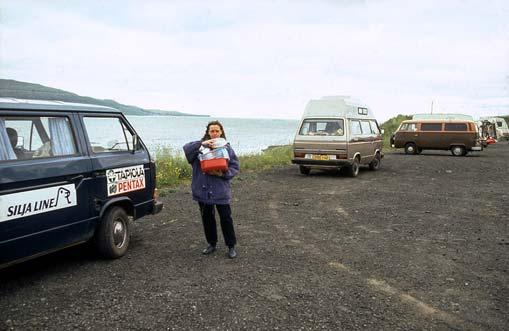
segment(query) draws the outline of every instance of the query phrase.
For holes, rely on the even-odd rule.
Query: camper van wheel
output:
[[[380,153],[377,153],[374,158],[369,164],[369,169],[372,170],[376,170],[380,169],[381,165],[381,160]]]
[[[96,234],[96,246],[102,256],[109,258],[118,258],[124,255],[129,245],[130,239],[130,234],[129,219],[124,209],[118,206],[114,206],[105,213]]]
[[[466,149],[462,146],[453,146],[452,148],[451,146],[451,151],[452,155],[457,156],[462,156],[466,155]]]
[[[405,145],[405,153],[410,155],[411,154],[416,154],[417,149],[415,144],[413,143],[409,143]]]
[[[360,165],[358,156],[357,158],[356,156],[353,160],[352,164],[346,168],[346,172],[348,176],[352,177],[356,177],[358,174]]]
[[[303,165],[299,166],[299,170],[301,174],[308,175],[310,174],[310,169],[309,167],[301,166]]]

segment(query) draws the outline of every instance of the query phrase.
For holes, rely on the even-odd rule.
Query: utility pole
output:
[[[433,99],[431,102],[431,114],[433,114]]]

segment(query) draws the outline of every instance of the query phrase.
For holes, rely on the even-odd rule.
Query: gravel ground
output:
[[[346,178],[334,172],[312,172],[310,176],[300,175],[296,166],[288,166],[261,173],[242,173],[234,183],[233,213],[239,242],[237,260],[228,259],[223,244],[213,256],[203,256],[199,253],[205,245],[197,205],[191,200],[190,189],[184,186],[162,198],[165,204],[163,213],[136,221],[129,253],[120,260],[99,260],[85,244],[0,271],[0,329],[24,330],[105,329],[115,330],[190,329],[257,329],[412,330],[506,330],[509,323],[509,198],[508,183],[509,143],[498,143],[479,153],[465,157],[453,157],[447,152],[425,152],[421,155],[408,156],[400,152],[387,154],[377,172],[362,169],[358,178]]]

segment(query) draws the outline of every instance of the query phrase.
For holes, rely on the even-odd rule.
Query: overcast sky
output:
[[[453,112],[474,115],[509,114],[509,1],[246,1],[98,1],[43,1],[1,0],[0,7],[0,77],[41,84],[96,98],[112,99],[129,105],[225,117],[299,118],[308,100],[327,95],[351,95],[365,101],[374,111],[379,120],[385,120],[399,113],[408,114],[429,112],[433,101],[434,112]]]

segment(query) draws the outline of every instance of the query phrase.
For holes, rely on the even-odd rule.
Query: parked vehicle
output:
[[[509,127],[507,123],[504,118],[498,117],[481,117],[480,120],[485,123],[486,129],[483,133],[487,136],[489,136],[497,140],[509,140]]]
[[[462,156],[472,151],[478,151],[482,150],[477,126],[475,122],[470,120],[446,119],[430,119],[422,120],[416,119],[403,121],[396,132],[391,136],[391,146],[397,148],[404,148],[406,154],[420,154],[424,149],[437,150],[450,150],[453,155],[458,156]]]
[[[341,168],[347,175],[354,177],[358,175],[360,165],[368,165],[370,169],[375,170],[380,168],[383,155],[382,150],[382,138],[380,129],[372,111],[369,107],[348,97],[340,96],[333,97],[323,97],[317,100],[312,100],[307,104],[293,143],[294,157],[291,162],[299,165],[300,173],[308,175],[311,169]]]
[[[131,231],[130,221],[148,214],[157,213],[162,209],[162,203],[156,200],[155,163],[151,160],[147,149],[130,124],[119,110],[100,106],[55,102],[0,98],[0,268],[5,266],[70,246],[92,240],[102,255],[111,258],[122,257],[129,246]]]

